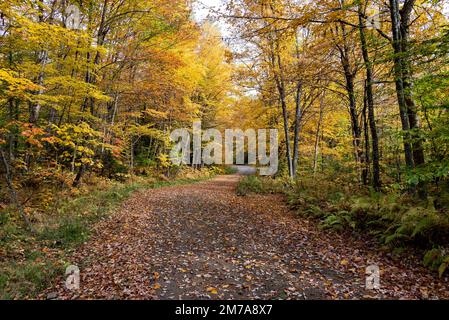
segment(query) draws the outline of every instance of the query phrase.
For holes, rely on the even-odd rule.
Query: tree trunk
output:
[[[276,53],[272,45],[271,51],[274,77],[279,95],[280,102],[282,110],[283,123],[285,139],[286,150],[286,154],[288,165],[289,175],[292,179],[294,176],[293,165],[291,151],[289,131],[289,126],[288,113],[286,99],[285,81],[284,80],[282,59],[278,51]],[[275,67],[277,63],[277,68]]]
[[[409,31],[410,17],[415,1],[416,0],[407,0],[400,12],[401,22],[400,26],[401,44],[401,49],[402,55],[401,55],[403,71],[403,81],[404,97],[407,108],[408,117],[411,130],[416,129],[420,129],[420,119],[417,112],[417,108],[412,95],[413,86],[411,65],[408,53],[409,49]],[[412,132],[412,137],[413,141],[412,145],[413,149],[413,153],[414,165],[417,166],[424,164],[425,162],[424,152],[422,144],[422,139],[414,132]]]
[[[373,173],[373,186],[376,191],[380,191],[381,187],[380,175],[379,154],[378,137],[376,124],[374,110],[374,103],[372,83],[373,83],[373,77],[372,64],[369,55],[366,38],[365,31],[366,27],[362,15],[362,8],[359,4],[359,30],[361,42],[361,46],[366,72],[366,84],[365,86],[366,100],[368,112],[368,117],[370,129],[372,144]]]
[[[44,69],[47,61],[48,55],[47,51],[43,50],[41,50],[38,55],[38,63],[40,67],[40,70],[37,79],[37,84],[42,87],[38,90],[37,95],[39,96],[43,94],[44,71]],[[29,119],[30,123],[37,123],[39,116],[41,108],[41,106],[40,102],[36,102],[38,103],[33,104],[30,111],[30,117]]]
[[[77,174],[73,183],[73,187],[78,187],[81,181],[81,179],[83,175],[85,170],[85,166],[83,165],[81,165],[79,169]]]
[[[364,158],[364,162],[365,166],[362,171],[362,180],[364,185],[368,185],[369,183],[370,169],[370,148],[369,129],[367,113],[367,104],[366,91],[365,89],[364,96],[364,107],[362,112],[364,137],[364,151],[365,153]]]
[[[106,24],[106,15],[108,8],[108,0],[104,0],[101,14],[101,18],[100,22],[96,36],[96,43],[98,47],[102,46],[104,43],[109,30]],[[86,83],[94,85],[97,83],[97,77],[95,68],[100,64],[101,60],[100,50],[97,50],[94,57],[93,62],[94,70],[90,71],[87,67],[86,74]],[[95,111],[95,99],[92,97],[86,97],[82,107],[82,111],[89,109],[90,114],[94,115]],[[88,51],[87,56],[88,65],[90,63],[91,57]]]
[[[313,174],[315,175],[317,171],[318,163],[319,144],[320,140],[320,136],[321,128],[323,117],[323,107],[324,93],[320,101],[319,117],[315,136],[314,152],[313,165]]]
[[[402,9],[399,9],[399,0],[390,0],[390,10],[392,25],[393,42],[392,43],[395,56],[394,61],[394,66],[396,87],[403,129],[407,131],[404,144],[405,148],[406,163],[409,168],[423,165],[425,162],[423,142],[416,131],[420,129],[420,121],[412,94],[412,87],[411,64],[409,58],[409,31],[410,17],[416,0],[406,0],[403,5]],[[418,193],[421,199],[427,198],[426,186],[422,183],[418,183]],[[412,139],[413,143],[409,143],[410,139]]]
[[[406,164],[408,168],[413,168],[414,166],[412,147],[410,143],[410,132],[409,134],[410,127],[408,115],[407,104],[405,100],[405,95],[403,81],[402,51],[401,46],[400,17],[398,0],[389,0],[390,4],[390,10],[392,30],[392,44],[394,52],[394,65],[395,83],[398,102],[402,127],[402,129],[405,133],[404,142],[404,152]]]
[[[279,87],[281,98],[280,96],[282,110],[283,120],[285,138],[286,150],[287,161],[288,161],[289,175],[292,179],[294,176],[293,166],[292,163],[291,150],[290,143],[289,130],[288,119],[287,106],[285,98],[285,90],[281,84]]]
[[[299,137],[301,121],[302,114],[301,111],[301,103],[302,87],[302,83],[300,80],[297,85],[296,92],[296,97],[295,101],[296,105],[295,113],[294,134],[293,158],[293,173],[294,177],[296,177],[299,158]]]
[[[355,77],[355,73],[351,69],[351,67],[348,55],[349,53],[349,49],[346,44],[342,47],[344,48],[339,48],[340,52],[340,56],[341,62],[343,68],[345,79],[345,88],[347,92],[348,96],[349,104],[349,110],[351,122],[351,127],[353,139],[354,152],[355,156],[355,161],[359,164],[362,157],[362,151],[360,147],[361,132],[358,119],[357,108],[354,83]]]

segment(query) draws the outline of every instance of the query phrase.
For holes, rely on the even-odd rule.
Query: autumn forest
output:
[[[449,1],[441,0],[53,0],[0,0],[0,299],[449,299]],[[277,129],[279,133],[279,169],[272,177],[253,174],[252,167],[198,164],[175,164],[170,157],[172,130],[192,127],[193,121],[201,121],[203,129]],[[67,267],[75,265],[81,273],[81,288],[64,285]],[[374,265],[382,281],[372,288],[365,286],[366,271]]]

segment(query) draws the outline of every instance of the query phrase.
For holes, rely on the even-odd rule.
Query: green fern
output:
[[[443,275],[446,271],[449,265],[449,256],[446,256],[438,269],[439,275],[441,278]]]

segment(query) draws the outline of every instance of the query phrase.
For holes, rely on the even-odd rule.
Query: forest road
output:
[[[42,293],[41,298],[45,299],[50,295],[59,299],[335,299],[402,298],[443,297],[447,292],[447,286],[436,277],[419,266],[405,260],[395,260],[372,247],[366,240],[320,230],[315,222],[300,218],[285,205],[285,199],[279,195],[259,195],[237,196],[235,190],[241,175],[228,175],[190,185],[174,186],[137,192],[129,199],[109,218],[96,225],[94,234],[87,243],[78,248],[70,258],[70,263],[80,267],[80,289],[71,291],[65,288],[63,278],[58,279],[53,286]],[[373,264],[381,268],[380,290],[365,290],[366,267]]]

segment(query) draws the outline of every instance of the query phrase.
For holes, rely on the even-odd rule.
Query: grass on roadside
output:
[[[67,259],[68,254],[80,244],[88,240],[94,223],[107,216],[134,192],[147,189],[194,183],[210,178],[213,174],[208,173],[202,176],[163,181],[159,181],[152,178],[143,178],[135,177],[131,183],[111,182],[102,186],[91,186],[81,194],[76,194],[69,197],[62,197],[53,204],[48,210],[48,214],[35,226],[38,234],[32,235],[23,229],[13,210],[4,212],[0,217],[0,299],[20,299],[33,298],[50,284],[56,276],[61,274],[70,263]]]
[[[223,167],[223,174],[229,175],[236,174],[238,172],[237,168],[230,166],[227,166]]]
[[[239,196],[245,196],[251,193],[271,194],[276,193],[283,193],[288,182],[281,179],[274,179],[270,177],[261,177],[253,175],[248,175],[250,176],[245,176],[240,180],[238,185],[236,191]]]

